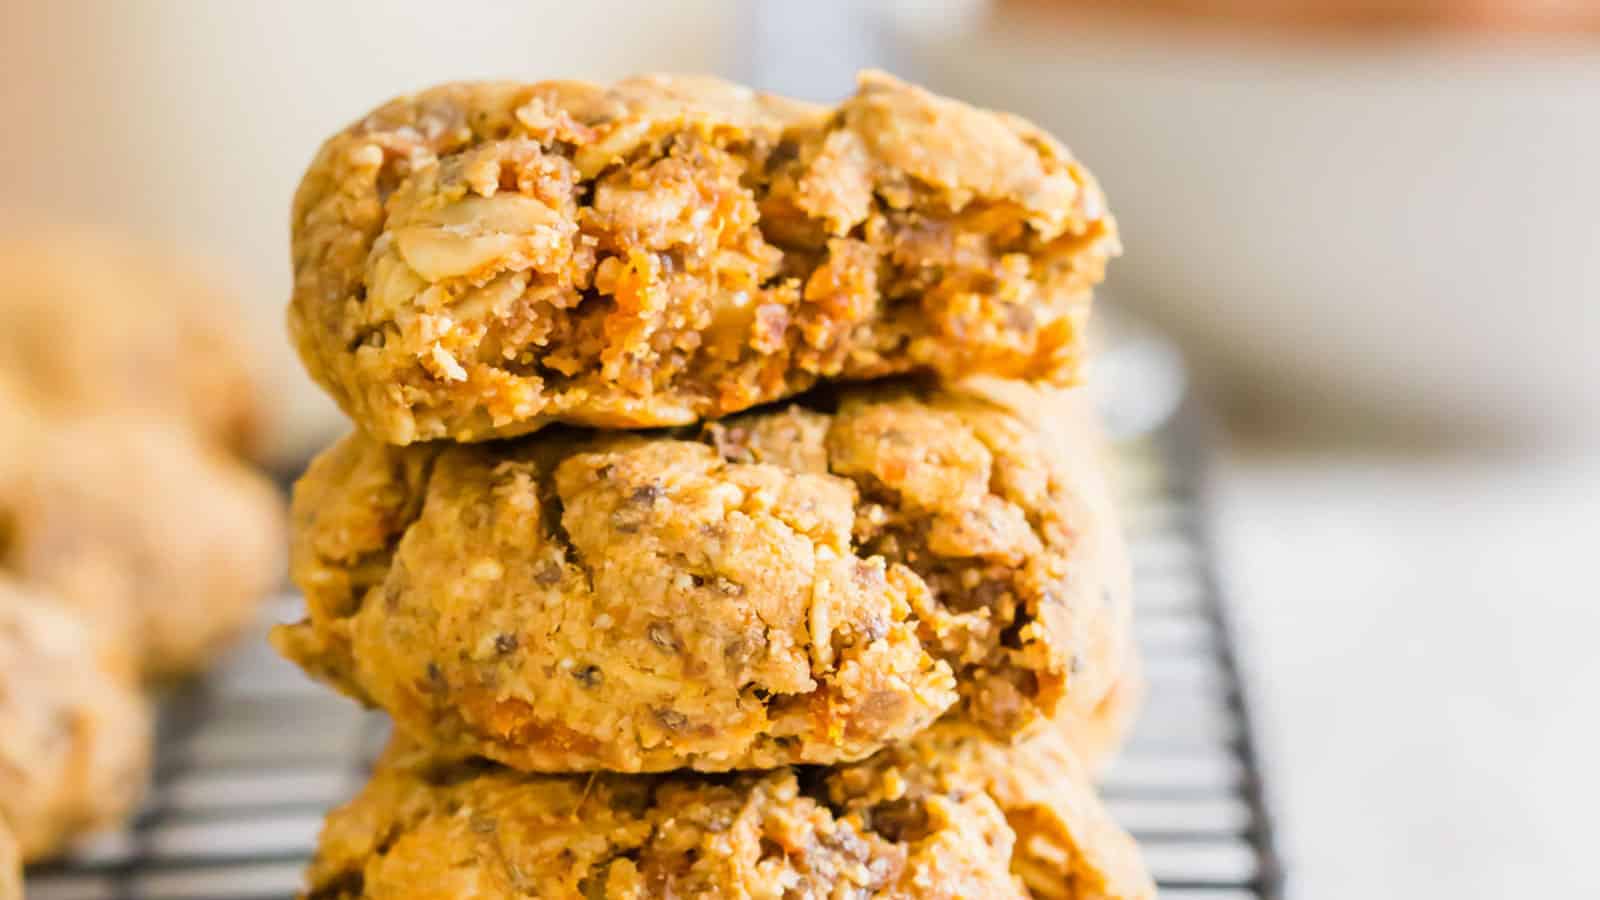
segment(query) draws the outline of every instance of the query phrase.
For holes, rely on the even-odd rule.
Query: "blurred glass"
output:
[[[1600,330],[1600,166],[1600,42],[1593,28],[1600,2],[1523,4],[1502,0],[1378,4],[1357,0],[1203,3],[1155,0],[1124,4],[1087,0],[893,3],[884,30],[901,69],[937,90],[1028,116],[1064,139],[1102,180],[1122,226],[1128,253],[1110,271],[1113,294],[1177,335],[1223,401],[1250,420],[1447,443],[1585,446],[1600,442],[1600,358],[1591,347]],[[1257,27],[1280,15],[1291,26],[1302,15],[1327,27]]]
[[[1308,32],[1321,31],[1356,32],[1468,32],[1510,34],[1600,33],[1600,3],[1595,0],[999,0],[1002,7],[1075,13],[1086,12],[1129,14],[1228,28],[1259,28]]]

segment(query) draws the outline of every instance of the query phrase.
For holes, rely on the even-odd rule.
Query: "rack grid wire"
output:
[[[1212,564],[1203,504],[1204,420],[1188,407],[1150,437],[1119,447],[1118,468],[1124,525],[1130,537],[1136,577],[1136,634],[1149,682],[1145,707],[1125,750],[1103,778],[1102,791],[1113,814],[1139,841],[1166,900],[1281,900],[1282,881],[1248,709]],[[385,720],[305,678],[254,634],[208,677],[162,702],[155,777],[144,806],[128,827],[94,840],[66,861],[30,870],[27,886],[29,900],[251,900],[294,896],[326,810],[348,799],[363,782],[388,733]],[[261,626],[300,617],[300,598],[288,591],[270,602]]]

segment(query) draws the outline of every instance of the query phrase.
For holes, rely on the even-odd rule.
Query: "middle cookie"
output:
[[[1125,657],[1126,600],[1114,527],[1103,511],[1099,465],[1069,465],[1056,437],[1091,444],[1094,424],[1076,395],[1053,393],[1047,408],[1022,409],[971,394],[903,387],[851,389],[692,430],[637,435],[561,430],[500,444],[393,447],[353,434],[320,456],[295,490],[293,576],[308,598],[309,620],[280,630],[274,638],[284,653],[342,690],[391,712],[400,728],[443,755],[482,755],[523,770],[647,772],[685,767],[709,771],[855,760],[914,735],[943,714],[999,739],[1018,734],[1064,705],[1089,710],[1106,697]]]

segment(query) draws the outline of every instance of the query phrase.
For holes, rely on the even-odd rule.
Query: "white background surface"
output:
[[[1219,473],[1217,515],[1225,585],[1232,595],[1255,685],[1294,899],[1600,897],[1593,866],[1600,792],[1600,464],[1594,453],[1538,460],[1241,445],[1233,447]]]

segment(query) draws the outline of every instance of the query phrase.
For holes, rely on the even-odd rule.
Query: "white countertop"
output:
[[[1218,468],[1216,516],[1224,584],[1233,599],[1277,802],[1292,899],[1576,897],[1600,895],[1593,865],[1600,778],[1600,453],[1541,459],[1234,446]]]

